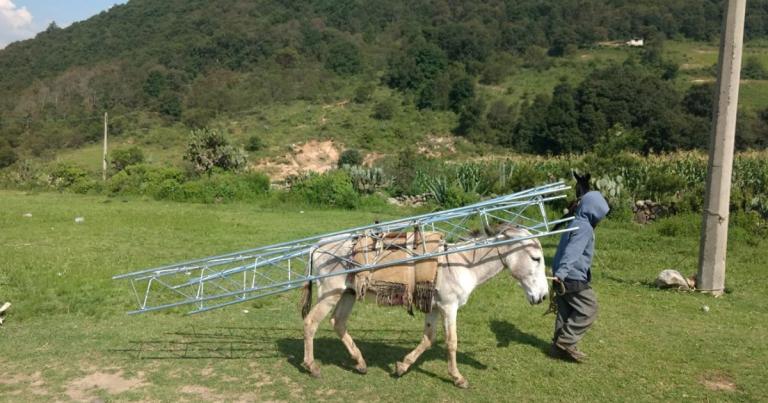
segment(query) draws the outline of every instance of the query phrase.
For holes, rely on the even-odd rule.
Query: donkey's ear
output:
[[[583,179],[587,182],[588,184],[591,178],[591,175],[592,174],[588,173],[581,177]]]

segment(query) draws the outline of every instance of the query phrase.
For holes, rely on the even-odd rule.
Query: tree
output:
[[[362,71],[362,58],[359,50],[356,45],[350,42],[342,40],[340,40],[333,44],[329,49],[325,64],[327,68],[337,73],[337,74],[346,76],[356,74]]]
[[[389,59],[388,64],[388,71],[383,80],[392,88],[396,88],[402,90],[414,90],[421,89],[437,77],[448,65],[447,57],[443,51],[438,47],[421,39],[415,43],[410,45],[403,51],[394,53]]]
[[[450,60],[461,62],[478,61],[484,61],[489,55],[493,45],[484,25],[480,23],[472,22],[474,23],[460,23],[446,24],[441,28],[437,34],[437,39],[440,46],[443,49]]]
[[[471,101],[475,98],[475,85],[472,79],[468,76],[464,76],[454,81],[449,94],[449,108],[458,114]]]
[[[485,121],[484,117],[486,105],[482,98],[476,97],[462,104],[461,109],[459,112],[458,126],[454,130],[456,134],[472,137],[476,139],[483,138],[487,131],[486,121]]]
[[[217,168],[227,171],[237,171],[243,169],[246,164],[246,156],[243,150],[234,148],[220,132],[206,128],[191,131],[191,138],[188,144],[184,159],[191,162],[195,171],[199,174],[205,173],[210,174]]]
[[[690,114],[701,117],[711,119],[714,107],[713,102],[715,88],[713,84],[709,83],[707,84],[693,85],[685,93],[682,103],[683,108]]]
[[[584,151],[590,147],[585,135],[579,130],[579,115],[575,101],[576,91],[567,81],[556,86],[553,92],[552,99],[547,109],[544,125],[544,130],[534,134],[531,144],[534,150],[539,153],[552,153],[557,154]]]
[[[535,136],[546,129],[545,123],[546,115],[550,100],[546,95],[541,94],[536,96],[532,102],[523,104],[520,113],[520,117],[515,126],[512,136],[502,138],[501,142],[516,149],[518,152],[528,152],[532,151],[532,143]]]
[[[639,128],[645,133],[646,143],[643,150],[667,151],[681,147],[687,142],[681,135],[684,117],[680,107],[680,96],[671,82],[662,79],[657,71],[633,64],[625,64],[599,69],[587,76],[577,89],[576,100],[581,116],[589,112],[591,119],[585,120],[582,116],[580,129],[589,138],[598,135],[609,127],[619,124],[628,129]]]

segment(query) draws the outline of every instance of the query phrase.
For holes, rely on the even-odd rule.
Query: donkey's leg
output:
[[[320,323],[334,307],[341,297],[341,293],[335,293],[325,296],[315,305],[304,319],[304,360],[302,365],[310,372],[313,377],[320,377],[320,371],[319,366],[315,363],[314,358],[313,340],[318,327]]]
[[[457,330],[457,315],[458,305],[450,305],[445,307],[444,308],[444,322],[448,355],[449,373],[453,379],[455,385],[461,388],[468,388],[469,385],[467,381],[460,373],[457,366],[456,356],[458,343]]]
[[[438,309],[434,309],[425,316],[425,320],[424,331],[421,342],[418,345],[413,351],[406,355],[402,362],[396,362],[396,374],[401,377],[419,357],[428,349],[433,345],[436,337],[436,330],[435,326],[438,318]]]
[[[352,359],[357,362],[355,369],[362,374],[367,373],[367,365],[360,351],[354,342],[347,330],[347,322],[355,302],[355,294],[351,292],[345,292],[336,306],[331,322],[337,334],[347,349]]]

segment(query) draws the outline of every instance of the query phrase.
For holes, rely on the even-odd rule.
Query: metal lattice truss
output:
[[[374,270],[460,252],[567,232],[574,229],[553,230],[554,225],[571,219],[548,220],[545,203],[566,197],[565,192],[570,188],[561,181],[462,207],[314,236],[302,239],[115,276],[113,279],[129,280],[139,308],[128,313],[134,314],[184,306],[192,307],[191,313],[199,313],[299,288],[306,282],[326,277]],[[361,261],[343,255],[338,249],[346,240],[357,241],[364,236],[382,249],[399,249],[398,257],[383,262],[374,255]],[[530,235],[513,238],[477,238],[475,229],[494,223],[511,223],[529,231]],[[312,273],[310,263],[313,253],[321,252],[333,255],[347,263],[345,271],[317,275]],[[427,237],[412,236],[417,233],[439,233],[444,242],[439,249],[420,247]]]

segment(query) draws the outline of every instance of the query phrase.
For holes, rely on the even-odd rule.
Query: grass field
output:
[[[545,354],[554,318],[541,316],[546,306],[528,307],[520,288],[505,274],[478,289],[459,314],[459,367],[471,384],[469,391],[455,388],[448,375],[442,331],[437,344],[401,379],[391,377],[395,362],[416,345],[421,333],[421,315],[412,320],[402,309],[380,309],[369,303],[357,305],[349,327],[369,364],[369,374],[359,375],[326,321],[316,340],[316,354],[323,371],[323,379],[313,379],[299,369],[303,350],[296,292],[192,317],[173,312],[128,317],[123,311],[133,308],[127,285],[109,280],[116,273],[310,235],[405,214],[314,210],[255,204],[203,205],[166,203],[143,200],[0,191],[0,299],[13,302],[6,324],[0,328],[0,401],[87,400],[199,401],[332,400],[386,401],[600,401],[714,400],[761,401],[768,399],[765,339],[768,320],[768,302],[764,297],[768,281],[764,274],[768,242],[736,226],[731,231],[727,287],[731,292],[718,299],[705,295],[656,290],[648,284],[663,268],[674,267],[687,274],[694,270],[697,256],[699,216],[679,216],[645,227],[615,218],[597,228],[598,248],[594,284],[601,302],[600,319],[584,340],[583,349],[590,354],[590,363],[579,365],[551,360]],[[548,262],[553,256],[556,239],[545,240]],[[75,224],[75,216],[85,217],[85,223]]]

